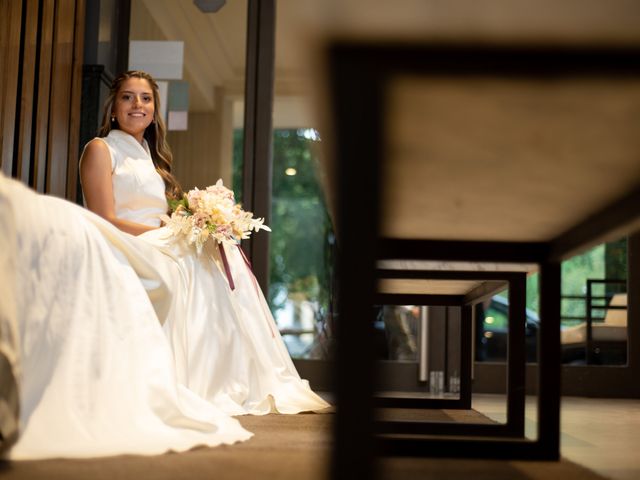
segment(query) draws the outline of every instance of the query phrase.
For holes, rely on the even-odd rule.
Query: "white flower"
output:
[[[251,233],[261,230],[272,231],[264,223],[264,218],[254,218],[251,212],[244,211],[241,206],[235,203],[233,192],[224,186],[221,179],[213,185],[201,190],[195,188],[186,194],[188,209],[181,205],[172,213],[171,217],[162,217],[172,235],[185,237],[189,245],[194,245],[200,254],[204,245],[210,238],[221,244],[235,245],[242,239],[248,239]]]

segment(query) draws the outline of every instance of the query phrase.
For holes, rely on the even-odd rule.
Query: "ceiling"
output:
[[[382,37],[485,42],[490,41],[546,41],[575,43],[596,41],[600,43],[640,43],[640,2],[633,0],[566,0],[559,2],[551,0],[401,0],[394,2],[378,0],[277,0],[275,79],[277,117],[284,123],[295,123],[297,118],[310,115],[303,103],[296,100],[306,96],[319,84],[313,82],[314,63],[309,61],[318,38],[329,36]],[[216,13],[203,13],[189,0],[132,0],[130,40],[180,40],[185,42],[184,77],[190,84],[190,112],[205,112],[215,110],[217,91],[242,101],[244,86],[247,0],[228,0],[225,6]]]
[[[216,88],[222,88],[229,92],[241,95],[244,87],[244,58],[246,27],[246,1],[231,1],[216,14],[203,14],[191,1],[179,0],[132,0],[131,5],[131,17],[130,40],[177,40],[184,41],[184,78],[190,83],[190,111],[209,111],[215,109],[215,100]]]

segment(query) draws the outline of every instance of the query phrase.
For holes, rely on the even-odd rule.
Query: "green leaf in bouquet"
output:
[[[184,198],[179,199],[175,199],[169,198],[168,201],[169,207],[173,213],[174,212],[175,212],[178,207],[181,206],[185,209],[187,213],[191,213],[189,209],[188,201],[186,195],[182,197]]]

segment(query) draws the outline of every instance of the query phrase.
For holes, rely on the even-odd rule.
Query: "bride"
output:
[[[40,243],[20,253],[33,263],[32,257],[46,257],[41,268],[48,276],[27,275],[25,269],[16,276],[29,287],[30,300],[22,303],[20,330],[20,362],[21,438],[9,453],[12,458],[36,458],[46,456],[91,456],[121,453],[158,453],[168,449],[181,450],[197,444],[214,445],[244,440],[251,435],[228,415],[302,412],[319,410],[329,406],[297,374],[263,296],[239,248],[223,246],[229,269],[224,268],[220,251],[209,242],[200,254],[184,241],[173,237],[159,219],[167,210],[167,198],[181,196],[180,187],[170,171],[172,161],[159,111],[157,83],[145,72],[130,71],[115,79],[105,106],[105,114],[99,137],[88,143],[81,158],[80,171],[86,207],[95,214],[59,199],[21,192],[35,217],[23,216],[16,204],[16,232],[34,230],[34,221],[42,231]],[[27,189],[5,179],[9,189]],[[43,293],[43,284],[52,289]]]

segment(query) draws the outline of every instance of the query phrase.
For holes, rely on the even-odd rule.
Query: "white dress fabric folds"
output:
[[[182,451],[198,445],[212,446],[246,440],[252,436],[230,415],[298,412],[323,409],[328,406],[297,374],[264,299],[238,247],[225,248],[235,287],[232,291],[221,264],[219,246],[210,244],[199,254],[184,242],[174,240],[163,227],[137,237],[125,234],[95,214],[62,199],[40,195],[0,174],[0,225],[11,227],[3,242],[16,251],[0,258],[0,267],[13,275],[15,303],[0,313],[0,350],[17,380],[20,408],[18,441],[5,455],[12,459],[100,456],[122,454],[156,454],[168,451]],[[111,150],[116,213],[132,221],[159,226],[159,214],[165,213],[164,186],[146,149],[126,133],[114,129],[104,140]]]
[[[2,234],[13,236],[15,248],[15,306],[18,342],[12,357],[19,360],[16,366],[20,404],[19,439],[7,454],[10,459],[31,459],[57,457],[89,457],[122,454],[158,454],[169,450],[180,451],[199,445],[214,446],[248,439],[251,435],[237,421],[177,382],[171,350],[160,325],[157,312],[167,312],[171,294],[162,276],[151,263],[156,252],[134,237],[123,234],[106,222],[80,207],[60,199],[36,194],[19,183],[0,176],[0,194],[1,216],[13,217],[13,230]],[[103,232],[121,240],[118,244],[111,243]]]
[[[318,411],[329,406],[324,400],[313,392],[305,380],[301,380],[291,360],[263,296],[239,248],[225,246],[225,252],[235,287],[232,291],[225,273],[218,245],[207,244],[200,255],[194,253],[195,247],[169,237],[166,230],[160,229],[141,235],[145,240],[152,242],[177,261],[181,272],[181,286],[178,291],[185,292],[184,298],[175,298],[174,310],[165,323],[164,328],[172,346],[179,382],[231,415],[279,413],[291,414],[303,411]]]
[[[178,270],[179,274],[171,276],[170,290],[174,293],[173,302],[164,329],[172,347],[178,378],[180,383],[231,415],[279,413],[294,413],[320,410],[330,406],[309,388],[308,383],[300,378],[291,360],[261,291],[239,247],[224,246],[234,289],[223,268],[219,245],[209,242],[200,254],[183,240],[172,237],[168,229],[160,228],[139,236],[165,256],[165,269]],[[123,212],[130,221],[156,226],[160,225],[159,217],[168,209],[164,194],[164,183],[155,169],[147,148],[139,143],[131,136],[119,130],[113,130],[103,140],[108,146],[112,157],[113,187],[117,212]],[[156,266],[164,263],[159,260],[154,260]],[[137,210],[135,205],[145,205]]]
[[[15,231],[15,220],[7,198],[3,197],[0,189],[0,454],[16,440],[18,434],[19,404],[17,379],[19,378],[19,336],[18,338],[16,276],[17,270],[15,253],[16,249],[16,237],[7,233]],[[0,171],[0,182],[2,177]]]

